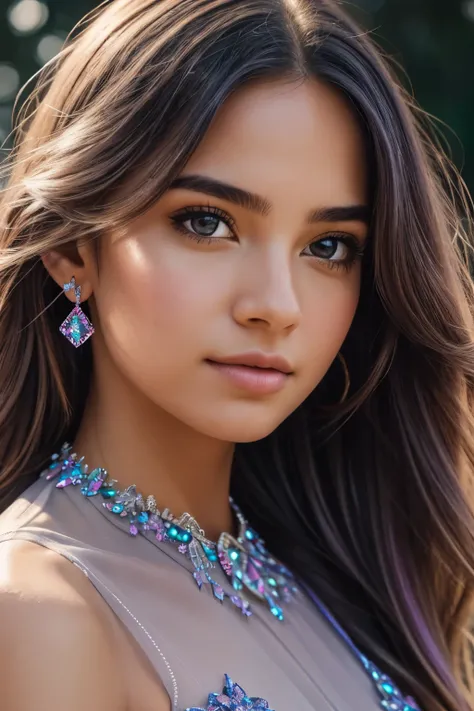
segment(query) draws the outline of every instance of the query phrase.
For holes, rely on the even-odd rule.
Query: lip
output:
[[[235,386],[256,395],[267,395],[276,393],[282,389],[293,372],[289,363],[282,356],[253,352],[234,356],[216,359],[207,359],[206,362]]]
[[[207,359],[213,363],[227,365],[240,365],[254,368],[269,369],[289,375],[294,372],[290,364],[284,357],[277,354],[269,354],[258,351],[253,351],[247,353],[226,357],[222,357]]]

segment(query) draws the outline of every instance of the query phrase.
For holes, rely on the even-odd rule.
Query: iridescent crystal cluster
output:
[[[383,674],[377,666],[363,655],[358,653],[367,671],[375,684],[381,698],[380,706],[387,711],[420,711],[420,708],[412,696],[404,696],[400,690],[387,675]]]
[[[237,538],[222,532],[217,544],[207,539],[204,532],[193,517],[186,513],[177,519],[167,508],[160,512],[154,496],[143,497],[133,485],[123,490],[119,490],[117,481],[109,478],[106,469],[97,468],[90,471],[82,458],[72,452],[70,445],[64,444],[59,454],[53,455],[51,465],[41,474],[48,480],[57,479],[56,488],[80,485],[81,493],[87,497],[100,496],[104,499],[103,506],[112,514],[128,521],[130,535],[135,536],[140,533],[154,536],[158,542],[171,542],[177,545],[179,552],[188,557],[194,565],[193,576],[199,588],[209,585],[215,598],[222,601],[227,597],[246,617],[252,614],[248,600],[238,593],[247,593],[267,603],[272,615],[282,622],[284,616],[281,603],[290,602],[297,590],[294,579],[290,571],[269,554],[262,540],[248,524],[235,502],[230,501],[238,523],[239,532]],[[211,575],[211,571],[216,565],[220,566],[229,578],[235,593],[228,594]]]
[[[220,694],[215,693],[211,693],[208,698],[208,704],[205,709],[201,707],[192,707],[185,710],[187,711],[272,711],[269,707],[268,702],[263,699],[255,697],[248,697],[243,689],[237,684],[233,683],[232,679],[227,675],[225,675],[225,686]]]

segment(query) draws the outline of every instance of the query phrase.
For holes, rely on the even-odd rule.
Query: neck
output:
[[[106,468],[111,478],[116,479],[121,490],[134,483],[144,496],[153,494],[161,511],[168,507],[177,518],[185,511],[194,517],[210,539],[217,540],[222,531],[233,532],[234,524],[229,502],[230,476],[234,445],[204,436],[190,428],[154,404],[111,368],[107,374],[99,373],[94,380],[79,431],[74,442],[74,450],[85,459],[90,468],[100,466]]]

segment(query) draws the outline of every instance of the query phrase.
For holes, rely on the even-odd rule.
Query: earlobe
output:
[[[65,284],[70,283],[73,278],[76,284],[81,287],[81,297],[84,302],[92,295],[92,285],[86,274],[85,264],[74,261],[65,254],[57,250],[52,250],[42,255],[41,259],[43,264],[48,273],[62,290]],[[66,297],[71,301],[75,301],[75,295],[73,290],[65,291]]]

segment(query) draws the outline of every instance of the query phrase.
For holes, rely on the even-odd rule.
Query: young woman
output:
[[[473,292],[468,270],[469,211],[464,190],[365,34],[327,0],[113,0],[89,15],[39,77],[37,87],[17,118],[15,143],[1,202],[0,311],[0,451],[3,512],[0,518],[0,682],[2,711],[163,711],[171,709],[310,711],[457,711],[473,709],[469,627],[474,583],[474,521],[470,502],[473,465]]]

